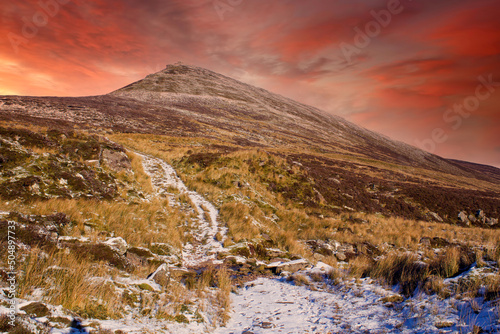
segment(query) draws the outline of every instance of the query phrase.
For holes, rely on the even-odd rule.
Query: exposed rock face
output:
[[[123,171],[130,171],[132,167],[129,159],[126,153],[108,149],[105,149],[102,151],[101,162],[106,165],[113,170],[118,172]]]

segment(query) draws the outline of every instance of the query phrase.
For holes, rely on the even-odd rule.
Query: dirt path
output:
[[[197,214],[196,222],[189,233],[191,234],[193,242],[184,244],[182,253],[183,259],[183,265],[186,267],[192,267],[212,259],[216,259],[216,254],[224,249],[222,243],[228,230],[221,226],[218,220],[218,211],[213,204],[208,201],[202,196],[196,192],[189,190],[170,165],[158,158],[139,154],[143,161],[143,167],[145,171],[151,178],[152,183],[157,195],[163,195],[169,198],[170,203],[175,203],[176,199],[175,195],[168,190],[174,188],[188,196]],[[220,237],[218,242],[216,238],[217,233]]]

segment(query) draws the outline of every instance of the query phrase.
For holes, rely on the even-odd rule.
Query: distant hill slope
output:
[[[466,180],[464,188],[500,192],[500,169],[445,159],[353,124],[340,117],[328,114],[315,108],[202,68],[183,65],[168,65],[165,69],[106,95],[87,97],[32,97],[6,96],[0,97],[0,116],[4,121],[25,122],[50,126],[86,128],[92,130],[137,133],[161,134],[180,137],[191,136],[211,138],[231,145],[268,149],[285,155],[296,152],[307,152],[319,158],[326,154],[348,164],[355,162],[376,169],[389,169],[394,171],[391,183],[405,174],[404,179],[417,172],[442,185],[461,187],[462,179]],[[449,176],[434,176],[434,172]]]

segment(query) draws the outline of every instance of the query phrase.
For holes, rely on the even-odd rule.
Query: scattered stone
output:
[[[265,329],[269,329],[274,327],[274,324],[270,322],[262,322],[258,325],[262,328]]]
[[[118,172],[125,171],[130,171],[132,168],[131,163],[126,153],[112,150],[108,149],[104,149],[102,153],[101,159],[101,163],[103,163],[113,170]]]
[[[103,243],[111,247],[115,250],[116,250],[119,255],[123,255],[127,252],[128,246],[127,242],[124,239],[120,237],[116,237],[114,238],[110,238]]]
[[[20,308],[20,309],[24,311],[29,315],[37,317],[44,317],[50,314],[50,312],[46,305],[40,302],[33,302],[31,303]]]

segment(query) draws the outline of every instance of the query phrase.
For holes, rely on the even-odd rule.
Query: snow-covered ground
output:
[[[430,296],[420,292],[413,297],[401,302],[396,300],[400,296],[390,289],[384,288],[368,278],[356,281],[348,279],[337,285],[329,285],[311,282],[309,286],[304,285],[298,286],[284,278],[278,279],[260,278],[248,283],[233,296],[233,310],[231,319],[226,327],[217,329],[216,334],[241,333],[245,331],[256,334],[263,333],[417,333],[470,333],[476,325],[488,333],[500,333],[500,323],[495,306],[490,302],[485,302],[481,297],[475,300],[477,310],[473,310],[474,301],[469,300],[443,299],[435,295]],[[474,270],[463,275],[474,275]]]
[[[274,278],[258,278],[232,293],[232,316],[225,327],[213,328],[210,320],[203,322],[190,321],[189,325],[130,313],[124,319],[99,321],[92,318],[83,322],[84,326],[93,326],[97,323],[102,329],[120,330],[126,333],[162,333],[175,334],[210,333],[218,334],[301,333],[439,333],[470,333],[477,325],[487,333],[500,333],[499,306],[481,296],[474,299],[441,298],[436,295],[430,296],[420,292],[406,300],[397,294],[397,287],[387,288],[368,278],[355,280],[341,275],[336,285],[326,277],[327,271],[334,269],[320,262],[315,266],[294,274],[302,277],[294,281],[306,283],[299,285],[286,278],[287,274]],[[172,188],[188,196],[197,214],[196,223],[192,227],[193,243],[184,245],[183,254],[183,265],[187,267],[215,259],[217,253],[224,250],[222,243],[214,239],[217,234],[225,236],[227,230],[219,225],[217,209],[201,195],[187,188],[171,166],[160,159],[141,154],[145,172],[150,176],[157,195],[167,196],[174,205],[177,197],[172,192]],[[454,284],[461,278],[489,275],[494,268],[473,268],[455,278],[445,280],[445,284]],[[116,280],[123,284],[133,284],[147,283],[156,290],[161,288],[149,280],[134,280],[124,278]],[[53,316],[68,317],[67,313],[59,306],[48,305]],[[50,333],[71,333],[69,328],[61,329],[53,328]],[[48,322],[47,317],[29,320],[39,324]],[[7,313],[8,309],[0,304],[0,313]],[[27,304],[27,300],[20,300],[20,306]],[[6,301],[5,297],[0,294],[0,301]]]
[[[211,260],[215,259],[217,253],[223,250],[222,242],[228,229],[219,225],[218,218],[218,211],[213,204],[208,201],[201,195],[194,191],[189,190],[171,166],[164,161],[160,159],[140,154],[142,158],[144,170],[151,178],[152,183],[157,194],[167,196],[171,202],[175,201],[173,194],[169,192],[169,188],[175,188],[181,193],[187,194],[197,213],[197,224],[192,228],[191,232],[195,242],[185,244],[182,253],[184,267],[193,266]],[[220,242],[215,239],[218,233]]]

